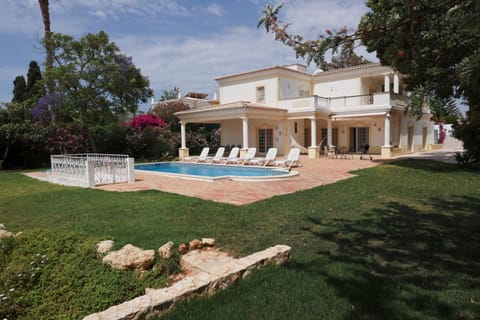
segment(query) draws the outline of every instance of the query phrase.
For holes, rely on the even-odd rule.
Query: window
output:
[[[265,87],[263,86],[256,88],[256,102],[265,101]]]
[[[304,88],[300,88],[299,92],[299,96],[302,97],[306,97],[310,96],[310,93],[308,89]]]
[[[263,128],[258,130],[258,149],[259,153],[266,153],[269,148],[273,147],[273,129],[265,129]]]

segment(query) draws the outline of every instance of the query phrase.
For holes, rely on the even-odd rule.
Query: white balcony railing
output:
[[[51,170],[49,176],[49,181],[72,185],[90,187],[97,185],[118,183],[123,182],[134,182],[134,159],[130,158],[126,155],[104,154],[68,154],[66,155],[51,155]]]
[[[304,111],[311,111],[330,112],[352,110],[363,108],[367,108],[370,106],[380,106],[384,107],[388,106],[397,107],[404,107],[407,102],[407,98],[401,95],[389,93],[372,93],[374,94],[358,95],[352,96],[330,97],[329,98],[317,96],[302,97],[296,98],[283,99],[279,101],[279,107],[288,108],[291,112]]]

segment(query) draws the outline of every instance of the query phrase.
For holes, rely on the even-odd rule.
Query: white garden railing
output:
[[[134,171],[134,159],[130,158],[126,155],[108,154],[92,154],[79,154],[51,155],[51,171],[49,177],[50,181],[64,184],[89,187],[104,184],[111,184],[123,182],[135,182]]]

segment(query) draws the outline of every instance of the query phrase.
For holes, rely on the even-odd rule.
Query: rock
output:
[[[202,238],[202,245],[205,246],[215,246],[215,239],[211,238]]]
[[[175,244],[171,241],[168,241],[168,242],[161,246],[157,251],[159,255],[160,256],[164,259],[170,259],[170,258],[172,255],[172,249],[174,245]]]
[[[106,253],[110,251],[114,244],[114,241],[110,240],[105,240],[98,242],[96,245],[96,249],[98,253]]]
[[[112,268],[124,270],[129,269],[145,270],[153,264],[155,256],[154,250],[144,250],[140,248],[134,246],[129,243],[117,251],[113,251],[108,254],[103,258],[103,262],[110,265]]]
[[[183,243],[179,245],[178,250],[179,252],[183,254],[184,252],[185,254],[188,250],[188,245],[185,243]]]
[[[13,233],[3,229],[0,229],[0,238],[4,238],[13,237],[15,236]]]
[[[189,248],[190,250],[194,250],[200,248],[201,246],[201,242],[197,239],[192,240],[189,244]]]

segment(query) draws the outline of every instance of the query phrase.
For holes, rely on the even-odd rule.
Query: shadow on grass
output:
[[[433,173],[446,173],[453,172],[466,171],[474,173],[480,173],[480,172],[468,167],[453,163],[445,163],[428,159],[402,159],[387,163],[406,168],[427,171]]]
[[[391,202],[373,211],[363,219],[354,221],[340,219],[325,221],[309,217],[304,228],[318,240],[319,247],[317,259],[309,262],[291,262],[288,267],[314,273],[324,277],[329,284],[334,287],[338,294],[349,301],[352,305],[351,317],[357,319],[370,318],[408,319],[415,318],[474,319],[480,312],[480,231],[480,197],[468,197],[464,196],[450,199],[430,199],[426,210],[419,211],[413,207],[395,202]]]

